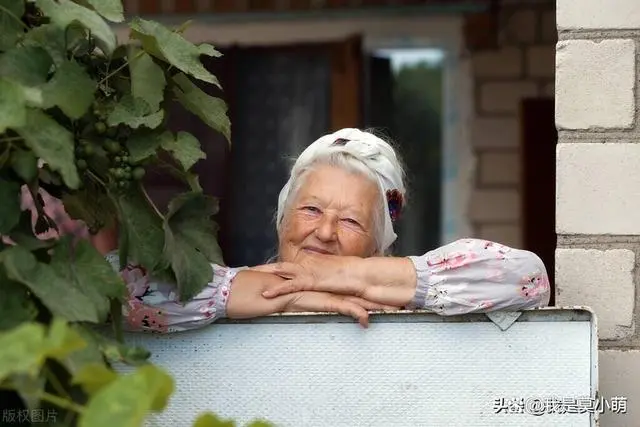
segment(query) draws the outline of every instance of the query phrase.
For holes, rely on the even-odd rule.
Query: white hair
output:
[[[379,190],[379,199],[378,208],[374,214],[374,241],[376,245],[376,255],[386,254],[397,237],[393,229],[393,225],[387,199],[387,192],[397,190],[404,200],[406,193],[404,181],[404,170],[401,163],[392,146],[369,131],[363,131],[358,129],[346,128],[320,138],[311,144],[299,155],[291,169],[289,179],[282,189],[279,195],[276,217],[276,229],[280,236],[284,215],[303,183],[308,172],[319,165],[329,165],[341,168],[349,172],[361,174],[376,184]]]

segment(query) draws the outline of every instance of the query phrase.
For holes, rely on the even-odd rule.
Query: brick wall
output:
[[[566,305],[582,304],[592,307],[599,318],[600,358],[600,385],[603,396],[623,396],[628,398],[628,413],[624,415],[605,413],[600,424],[604,427],[640,425],[640,335],[637,329],[639,311],[636,303],[639,279],[638,258],[640,247],[640,136],[637,92],[640,31],[640,2],[634,0],[558,0],[557,17],[560,40],[557,45],[556,122],[559,132],[557,167],[557,231],[559,235],[556,263],[557,304]]]
[[[470,201],[469,215],[476,236],[518,246],[522,245],[520,185],[521,181],[520,136],[519,109],[521,100],[526,97],[554,96],[555,52],[554,46],[557,38],[554,3],[541,1],[527,7],[512,3],[502,5],[499,21],[498,48],[472,52],[471,60],[475,91],[475,112],[471,127],[471,139],[476,158],[476,185]]]
[[[436,5],[442,5],[447,4],[450,8],[453,3],[469,5],[475,3],[486,5],[491,0],[124,0],[125,8],[128,14],[183,13],[187,14],[204,12],[225,13],[248,12],[297,11],[325,9],[341,9],[367,7],[386,7]]]

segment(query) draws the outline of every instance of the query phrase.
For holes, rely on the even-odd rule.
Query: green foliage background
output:
[[[164,410],[175,383],[165,371],[147,362],[149,354],[145,349],[128,347],[121,339],[121,308],[128,294],[122,279],[89,242],[64,237],[58,240],[41,240],[35,236],[57,225],[44,211],[39,188],[62,200],[68,213],[87,224],[92,233],[118,225],[121,266],[133,258],[153,274],[174,282],[182,301],[196,295],[211,278],[210,262],[223,263],[211,216],[217,212],[217,201],[203,194],[191,167],[205,156],[197,139],[186,131],[174,133],[166,130],[168,102],[175,101],[230,140],[230,125],[224,102],[201,91],[195,82],[199,80],[220,86],[217,78],[203,67],[200,56],[220,57],[211,44],[193,45],[182,36],[185,27],[173,29],[136,17],[129,22],[130,38],[126,45],[118,45],[111,24],[124,22],[121,0],[0,0],[0,231],[0,323],[0,381],[4,407],[11,397],[18,397],[21,406],[8,411],[57,415],[52,419],[33,420],[45,425],[112,426],[141,426],[150,412]],[[163,213],[150,200],[141,182],[147,167],[160,166],[183,180],[191,190],[177,196]],[[21,210],[21,188],[27,188],[35,203],[37,218],[34,229],[30,212]],[[195,426],[204,427],[235,425],[208,413],[197,419]],[[133,374],[119,375],[112,367],[113,362],[139,366]],[[114,339],[97,332],[107,322],[114,326]],[[9,413],[3,411],[3,422],[11,422]]]

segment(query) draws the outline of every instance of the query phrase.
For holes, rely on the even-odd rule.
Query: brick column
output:
[[[556,304],[561,305],[588,305],[594,309],[599,320],[600,356],[600,391],[604,397],[625,396],[628,400],[628,411],[626,415],[605,412],[601,419],[602,427],[640,425],[640,336],[638,329],[637,285],[639,281],[640,227],[640,129],[638,125],[638,65],[640,33],[640,0],[557,0],[557,21],[559,40],[556,50],[556,122],[559,133],[557,165],[557,220],[558,248],[556,252]]]

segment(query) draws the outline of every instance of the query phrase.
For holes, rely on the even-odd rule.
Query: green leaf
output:
[[[116,343],[104,347],[104,352],[106,357],[113,361],[124,363],[131,366],[140,366],[148,363],[148,360],[151,355],[149,351],[142,347],[138,346],[132,346]]]
[[[107,56],[111,55],[116,46],[116,37],[109,25],[104,20],[99,14],[70,0],[36,0],[36,4],[42,11],[46,15],[51,19],[51,22],[62,28],[66,28],[72,23],[77,22],[81,24],[89,30],[92,36],[96,38],[96,43]]]
[[[46,85],[43,89],[43,94],[44,108],[50,108],[57,105],[70,119],[78,119],[86,113],[94,100],[94,95],[97,85],[77,62],[70,60],[62,63],[58,68],[54,76]]]
[[[230,140],[231,125],[227,113],[227,105],[222,99],[210,96],[199,88],[185,75],[180,73],[174,76],[173,79],[178,86],[173,88],[174,93],[177,97],[179,102],[188,110],[199,117],[205,123],[213,129],[221,133],[228,140]]]
[[[38,46],[18,46],[10,50],[0,56],[0,75],[4,78],[8,79],[25,86],[35,86],[40,85],[46,82],[53,63],[52,59],[45,49]]]
[[[69,354],[61,361],[71,375],[75,375],[85,366],[91,364],[104,364],[104,358],[101,350],[99,337],[96,332],[80,324],[70,324],[69,327],[73,329],[86,343],[84,347]]]
[[[224,420],[212,413],[208,412],[198,416],[192,427],[235,427],[236,423],[232,420]]]
[[[38,176],[37,159],[32,151],[19,149],[15,149],[12,154],[11,157],[12,168],[20,178],[24,180],[24,182],[29,183]]]
[[[252,421],[251,423],[246,426],[248,427],[275,427],[274,425],[264,420],[255,420],[257,421]]]
[[[114,22],[122,22],[124,19],[124,13],[122,4],[122,0],[83,0],[78,2],[89,6],[101,15],[108,20]]]
[[[0,235],[8,234],[19,222],[20,218],[21,210],[20,202],[21,198],[20,184],[15,181],[11,181],[0,178],[0,200],[3,200],[0,204]]]
[[[72,328],[63,320],[55,317],[50,326],[47,341],[47,345],[49,348],[47,352],[47,356],[60,361],[64,361],[65,357],[72,353],[82,349],[88,344],[86,342],[83,338],[76,330]]]
[[[199,56],[211,51],[205,48],[203,53],[198,47],[187,40],[180,34],[172,31],[160,24],[156,22],[146,20],[136,17],[130,24],[132,38],[140,40],[145,51],[172,65],[178,69],[200,80],[208,82],[220,87],[220,85],[216,77],[207,70],[202,64]]]
[[[47,264],[38,262],[32,253],[20,246],[15,246],[0,253],[0,260],[4,265],[8,277],[27,286],[54,315],[59,316],[70,321],[85,321],[97,323],[100,319],[93,301],[73,284],[68,282],[65,278],[59,276],[54,269]]]
[[[23,15],[25,10],[24,8],[25,2],[22,0],[0,0],[0,51],[6,51],[13,47],[24,32],[24,26],[20,20]]]
[[[84,366],[72,377],[72,384],[81,386],[88,394],[92,395],[94,394],[117,379],[118,375],[112,370],[103,364],[96,363],[92,363]]]
[[[109,115],[107,119],[107,126],[114,127],[120,124],[124,124],[135,129],[144,126],[153,129],[161,125],[164,117],[164,111],[160,110],[153,112],[147,102],[139,98],[134,98],[131,94],[126,94],[114,108]]]
[[[150,55],[145,52],[134,47],[131,47],[129,53],[129,64],[131,79],[131,89],[132,95],[145,101],[153,112],[157,111],[161,102],[164,98],[164,91],[166,84],[166,80],[163,70],[155,63]]]
[[[171,152],[176,160],[181,164],[185,171],[189,170],[198,160],[206,158],[206,154],[200,149],[200,142],[194,136],[187,132],[181,131],[177,133],[176,138],[166,139],[162,141],[162,148],[167,151]]]
[[[221,57],[223,56],[221,52],[217,51],[212,45],[206,43],[202,43],[197,46],[197,47],[201,55],[204,55],[214,57]]]
[[[79,427],[139,427],[151,411],[160,411],[165,408],[169,398],[174,389],[173,378],[163,370],[152,365],[146,365],[139,368],[132,374],[120,376],[97,392],[91,399],[80,417]]]
[[[0,331],[10,329],[18,326],[19,324],[33,320],[37,316],[38,311],[30,297],[27,288],[17,282],[11,281],[7,278],[2,270],[0,270],[0,312],[3,316],[0,316]]]
[[[88,227],[101,228],[110,228],[114,226],[117,216],[117,208],[109,197],[100,186],[88,181],[84,188],[80,190],[62,195],[62,201],[66,211],[71,218],[84,221]]]
[[[161,133],[157,132],[138,132],[134,134],[128,139],[126,143],[129,154],[129,161],[136,163],[156,154],[158,148],[174,138],[170,132],[166,131]]]
[[[211,279],[211,263],[223,265],[222,254],[216,239],[217,227],[210,217],[217,212],[218,207],[215,199],[200,193],[193,192],[180,195],[173,199],[169,204],[169,209],[164,222],[165,239],[164,252],[164,258],[169,261],[176,277],[180,300],[184,301],[196,296]]]
[[[67,60],[67,49],[85,39],[84,28],[77,28],[77,26],[71,26],[65,29],[50,23],[33,28],[24,36],[23,43],[26,46],[37,46],[46,50],[56,66],[58,66]]]
[[[128,254],[130,258],[141,264],[151,271],[160,265],[162,256],[162,249],[164,245],[164,237],[162,223],[162,219],[153,209],[143,194],[140,188],[137,187],[127,192],[120,195],[116,201],[119,207],[121,224],[127,234],[128,248]]]
[[[9,128],[23,127],[26,122],[26,102],[23,90],[18,84],[0,77],[0,134],[4,133]]]
[[[24,323],[16,328],[5,332],[0,332],[0,368],[0,383],[11,374],[26,374],[30,376],[35,376],[38,372],[46,357],[45,333],[45,329],[43,325],[35,323]]]
[[[73,247],[70,236],[60,239],[60,244],[54,248],[50,266],[59,276],[65,278],[68,284],[80,290],[91,300],[98,317],[98,322],[104,322],[110,310],[110,298],[124,300],[127,291],[124,282],[107,261],[88,240],[80,240]]]
[[[75,165],[75,160],[73,136],[70,132],[49,116],[40,110],[31,108],[27,110],[27,120],[25,126],[14,129],[25,139],[26,144],[33,150],[36,155],[47,163],[52,170],[58,171],[69,188],[76,189],[80,185],[80,180]]]

